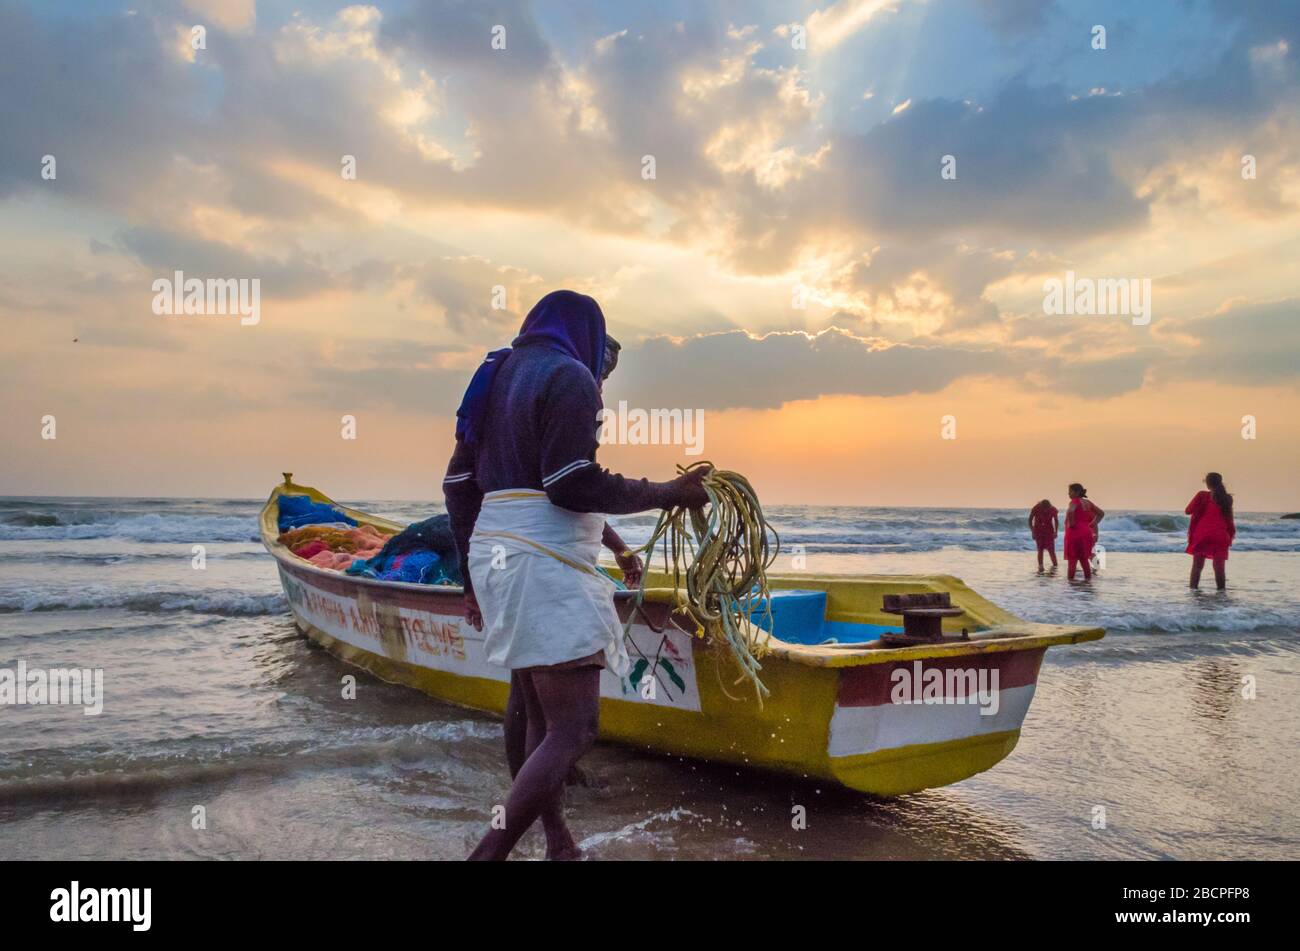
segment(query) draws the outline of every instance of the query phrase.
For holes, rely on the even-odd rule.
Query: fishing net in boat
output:
[[[779,549],[779,537],[767,522],[757,497],[747,479],[735,472],[713,469],[701,481],[710,501],[707,509],[688,509],[682,505],[663,512],[643,550],[652,564],[657,546],[662,550],[665,571],[675,588],[676,613],[688,617],[695,625],[694,634],[731,655],[740,673],[735,683],[750,680],[760,704],[771,693],[759,677],[761,658],[767,649],[771,622],[770,595],[766,574]],[[767,618],[767,631],[754,622],[754,615],[761,612]],[[711,463],[701,462],[679,469],[683,474]],[[638,593],[637,604],[641,603],[645,592]],[[631,626],[634,611],[626,624]]]

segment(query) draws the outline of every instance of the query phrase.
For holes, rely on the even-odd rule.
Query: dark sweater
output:
[[[574,511],[625,514],[678,505],[679,482],[652,483],[644,479],[632,480],[604,469],[595,462],[601,398],[590,371],[573,357],[540,344],[515,347],[498,372],[487,401],[484,431],[475,447],[458,440],[442,485],[467,591],[472,588],[467,564],[469,541],[485,493],[505,489],[530,488],[545,491],[552,504]]]

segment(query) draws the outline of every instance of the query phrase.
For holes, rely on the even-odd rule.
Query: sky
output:
[[[1209,469],[1222,472],[1240,511],[1300,511],[1300,17],[1290,3],[880,0],[625,3],[425,0],[356,4],[259,0],[0,1],[0,494],[263,497],[285,471],[339,499],[439,499],[460,393],[486,351],[506,345],[537,298],[564,286],[596,297],[624,351],[604,393],[607,406],[703,412],[702,453],[681,445],[603,445],[598,459],[618,472],[660,480],[700,458],[747,475],[765,503],[1026,507],[1078,480],[1103,507],[1181,509]],[[259,282],[257,313],[159,313],[157,284],[179,271],[188,279]],[[1057,314],[1047,291],[1069,278],[1150,289],[1140,298]]]

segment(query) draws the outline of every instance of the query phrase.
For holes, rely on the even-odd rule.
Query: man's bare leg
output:
[[[507,762],[512,780],[517,776],[528,756],[534,751],[545,735],[545,726],[543,716],[527,673],[512,670],[509,696],[505,716],[505,742]],[[543,812],[541,818],[546,838],[548,859],[566,859],[581,855],[563,816],[563,794],[558,800]]]
[[[571,768],[587,751],[595,740],[599,713],[599,667],[592,666],[573,669],[557,670],[535,669],[527,675],[541,708],[546,735],[527,758],[515,777],[505,808],[505,828],[491,829],[470,856],[470,860],[504,860],[521,837],[543,812],[559,803],[565,780]]]

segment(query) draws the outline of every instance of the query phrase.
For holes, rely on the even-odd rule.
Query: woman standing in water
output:
[[[1206,558],[1212,559],[1217,590],[1226,589],[1226,565],[1229,549],[1235,539],[1235,523],[1233,517],[1233,496],[1226,492],[1222,476],[1216,472],[1209,472],[1203,479],[1207,489],[1197,493],[1184,511],[1189,517],[1187,553],[1193,556],[1189,587],[1197,590]]]
[[[1092,575],[1091,562],[1094,546],[1098,537],[1098,525],[1106,513],[1087,498],[1087,491],[1080,483],[1071,483],[1067,489],[1071,501],[1067,509],[1063,550],[1068,565],[1068,580],[1074,580],[1077,564],[1082,563],[1084,580],[1090,580]]]
[[[542,298],[529,313],[511,347],[492,352],[473,376],[458,413],[457,442],[442,486],[462,565],[467,622],[484,633],[485,660],[512,671],[506,723],[507,758],[514,781],[506,802],[503,828],[492,827],[469,858],[502,861],[539,816],[546,834],[548,859],[577,858],[580,852],[563,818],[562,797],[565,779],[596,738],[600,671],[607,665],[620,676],[629,666],[620,623],[612,601],[612,583],[595,567],[601,543],[623,546],[600,514],[625,514],[683,505],[696,508],[707,503],[702,467],[667,483],[627,479],[595,464],[601,384],[617,355],[596,300],[570,291],[555,291]],[[636,559],[623,550],[619,562],[626,570]]]
[[[1055,541],[1059,526],[1058,511],[1047,499],[1043,499],[1029,511],[1029,526],[1036,545],[1039,572],[1044,571],[1044,552],[1049,553],[1054,571],[1059,566],[1055,550]]]

